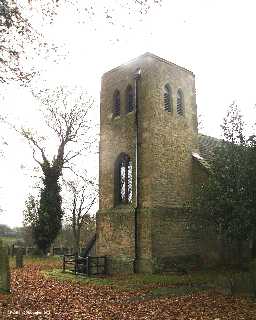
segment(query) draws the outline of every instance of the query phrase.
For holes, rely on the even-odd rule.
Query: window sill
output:
[[[132,203],[127,203],[129,204],[118,204],[113,207],[113,209],[123,209],[132,208]]]
[[[135,111],[133,111],[135,110],[131,111],[125,114],[126,116],[130,116],[135,114]]]
[[[112,119],[113,121],[117,120],[121,118],[121,116],[119,115],[116,116],[112,115]]]

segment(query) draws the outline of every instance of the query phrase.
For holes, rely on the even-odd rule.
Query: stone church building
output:
[[[184,205],[191,197],[194,186],[207,176],[207,157],[212,144],[216,143],[216,139],[198,134],[195,76],[192,72],[150,53],[147,53],[131,61],[105,73],[102,78],[101,91],[100,120],[99,189],[99,209],[97,213],[96,250],[97,256],[107,256],[109,272],[160,272],[170,270],[179,264],[192,265],[200,262],[202,250],[199,238],[190,230]]]

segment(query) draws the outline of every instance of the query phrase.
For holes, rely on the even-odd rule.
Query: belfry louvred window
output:
[[[172,100],[171,94],[171,90],[169,85],[167,83],[164,87],[164,110],[170,112],[172,111],[171,98]]]
[[[133,97],[133,90],[131,86],[129,85],[126,90],[126,112],[128,113],[133,111],[133,102],[134,104]]]
[[[184,101],[183,94],[180,88],[177,93],[177,114],[180,115],[184,115]]]
[[[117,202],[121,204],[127,204],[131,202],[132,200],[132,164],[130,159],[128,155],[126,154],[121,154],[119,157],[117,164]]]
[[[120,92],[117,90],[116,90],[113,96],[113,115],[114,117],[119,116],[120,116]]]

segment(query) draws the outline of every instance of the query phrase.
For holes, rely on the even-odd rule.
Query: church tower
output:
[[[184,209],[184,205],[191,196],[193,185],[193,164],[192,153],[198,151],[197,112],[195,90],[195,81],[194,74],[187,70],[150,53],[146,53],[132,61],[107,72],[102,76],[100,116],[99,192],[100,200],[97,216],[97,229],[96,252],[98,256],[108,256],[108,272],[155,272],[168,271],[175,265],[186,263],[196,259],[198,254],[197,241],[189,230]]]

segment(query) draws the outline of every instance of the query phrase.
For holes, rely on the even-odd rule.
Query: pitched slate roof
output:
[[[198,134],[199,149],[199,153],[192,153],[192,156],[194,160],[198,162],[201,166],[205,168],[207,171],[210,170],[210,160],[213,156],[216,151],[216,150],[220,145],[222,142],[222,140],[202,134]]]
[[[206,160],[210,160],[216,151],[217,148],[222,144],[222,140],[212,137],[203,134],[199,134],[198,137],[199,146],[199,150],[200,156]]]

